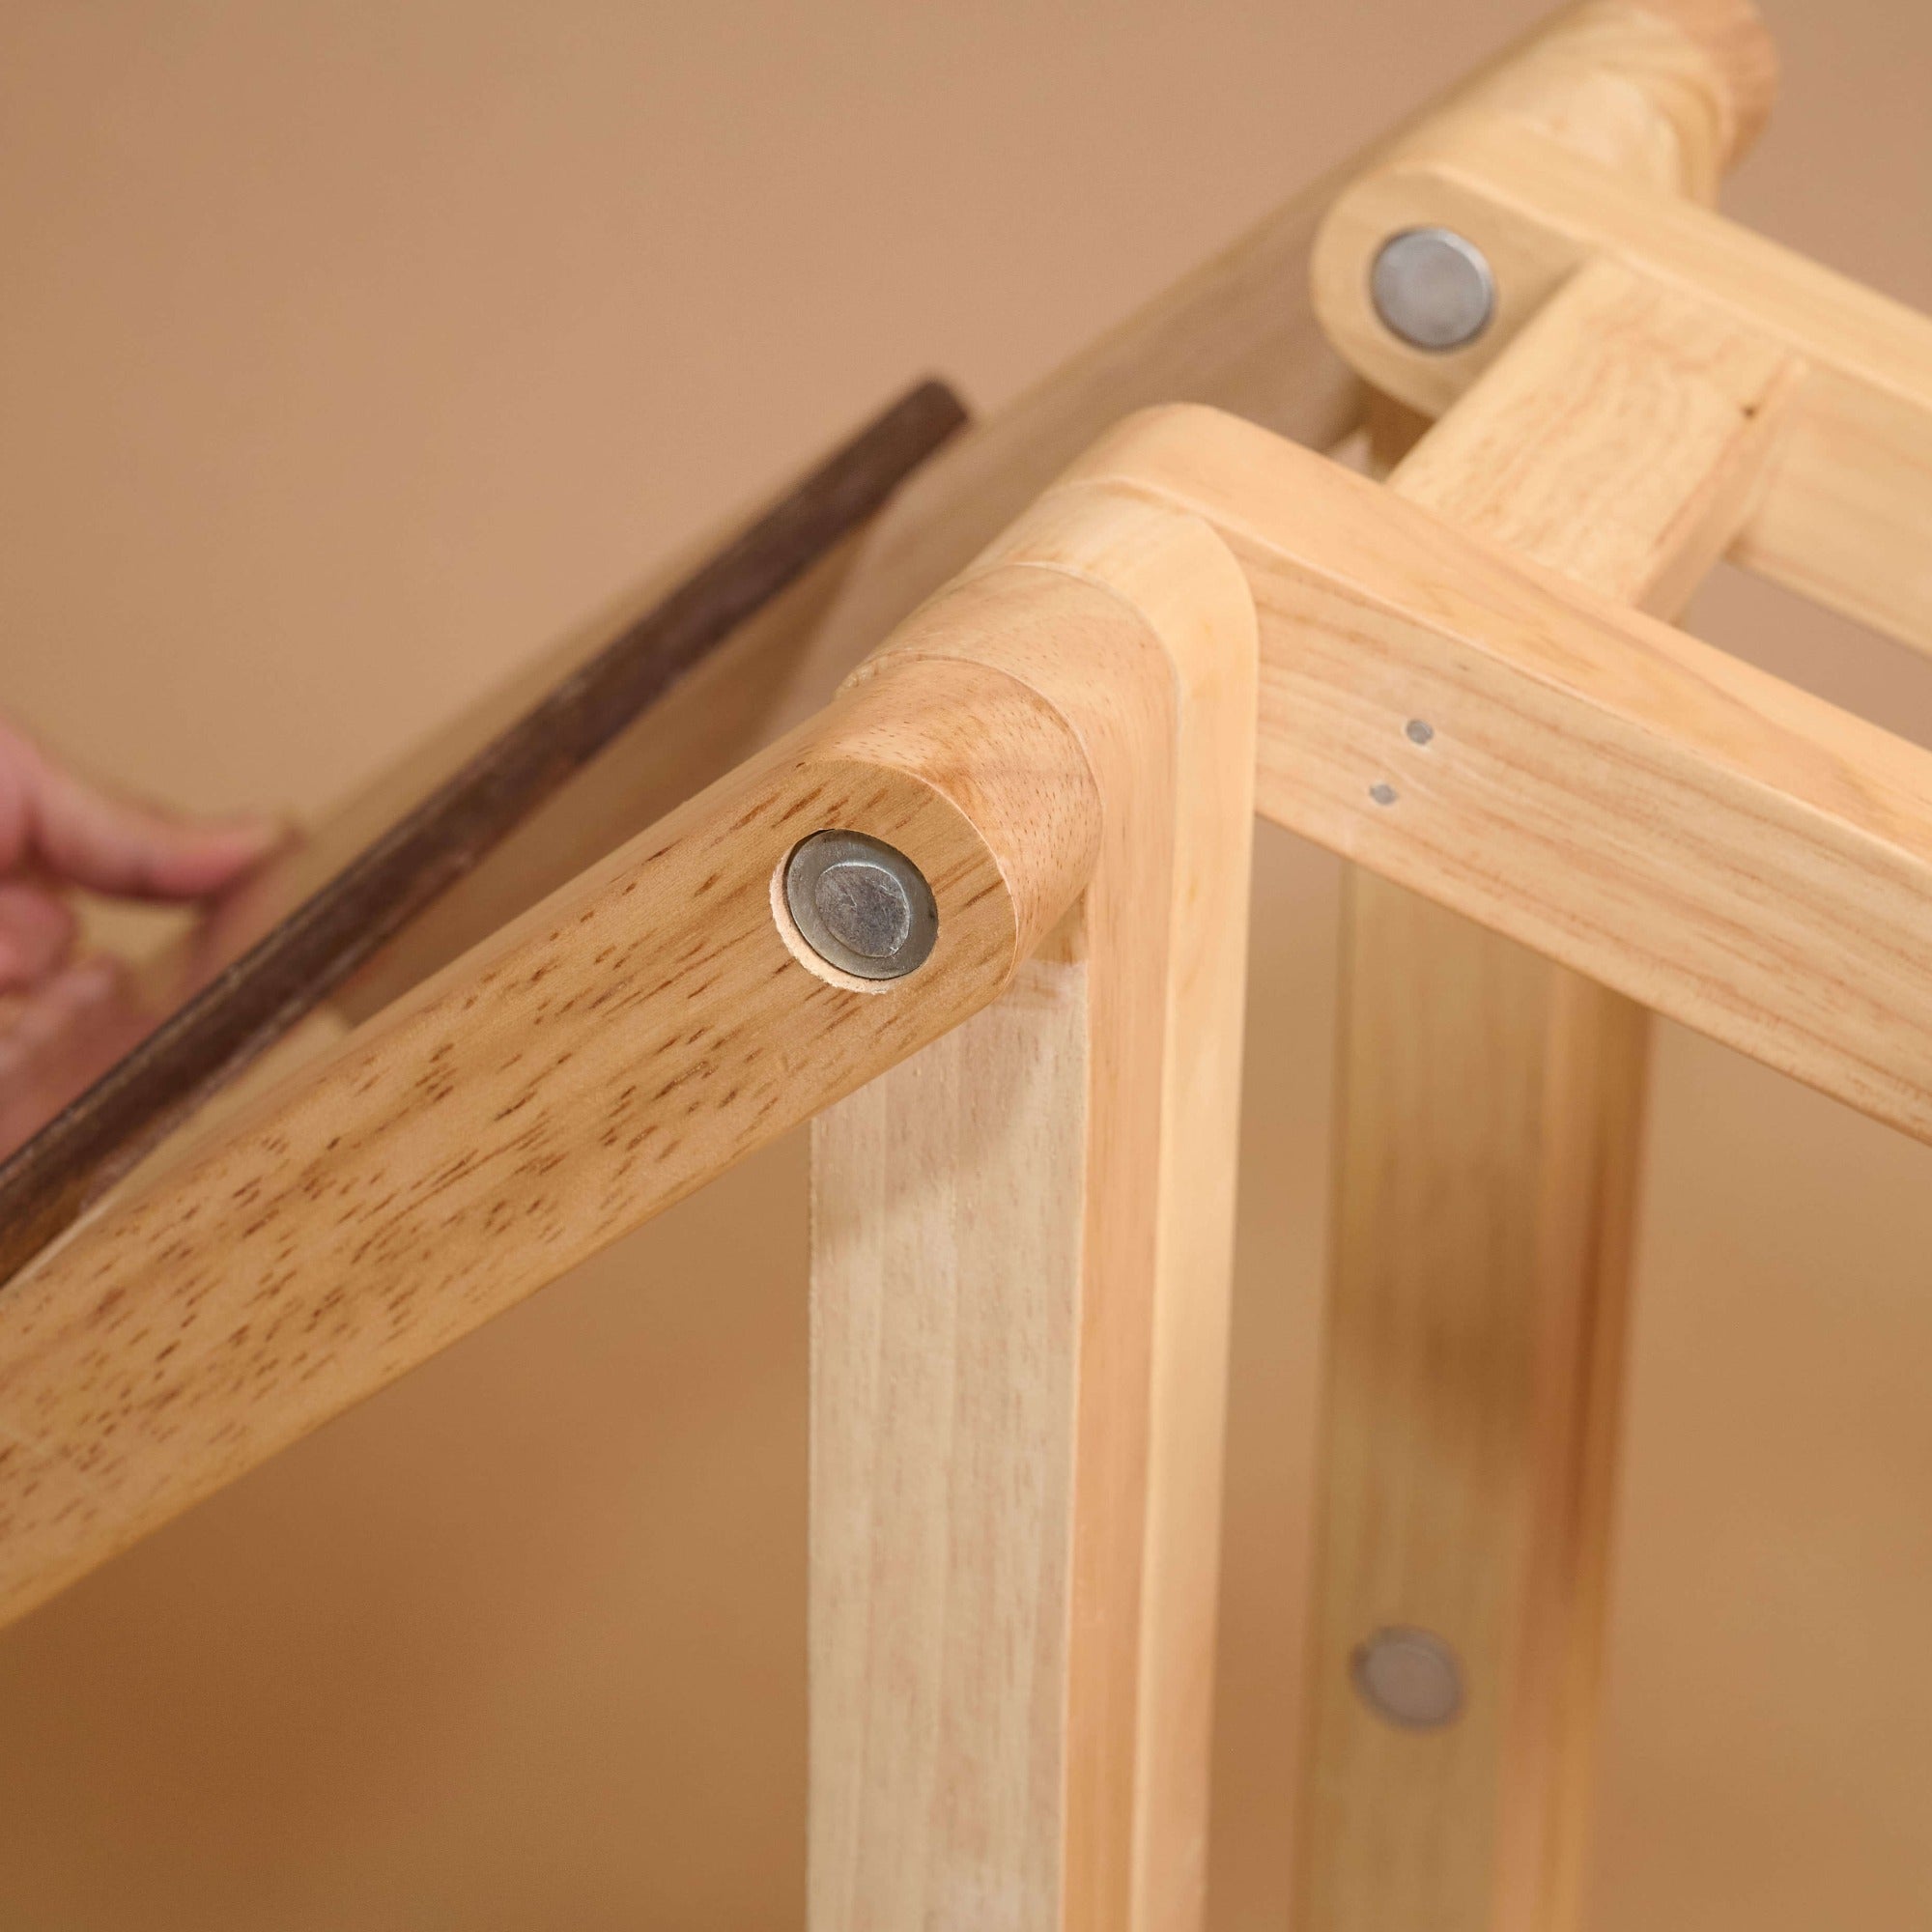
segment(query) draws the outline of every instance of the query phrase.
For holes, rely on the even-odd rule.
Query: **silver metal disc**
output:
[[[929,955],[937,939],[938,914],[929,886],[914,863],[891,845],[862,834],[826,830],[802,840],[785,863],[784,881],[785,903],[802,938],[824,961],[848,975],[868,980],[892,980],[914,972]]]
[[[1493,315],[1496,286],[1483,252],[1461,235],[1440,227],[1423,227],[1401,232],[1381,245],[1371,271],[1371,295],[1378,316],[1392,332],[1410,345],[1430,352],[1443,352],[1463,346],[1481,334]]]
[[[1424,1730],[1444,1727],[1461,1713],[1463,1693],[1460,1666],[1453,1651],[1442,1639],[1427,1630],[1397,1626],[1378,1631],[1357,1647],[1350,1660],[1351,1678],[1360,1696],[1379,1717],[1403,1728]]]

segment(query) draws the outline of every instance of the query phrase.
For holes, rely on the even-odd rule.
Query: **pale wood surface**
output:
[[[651,709],[333,998],[329,1009],[354,1024],[364,1020],[827,702],[841,679],[910,611],[958,571],[1099,435],[1130,411],[1184,399],[1227,408],[1312,446],[1327,447],[1350,431],[1362,408],[1361,384],[1315,321],[1307,270],[1317,231],[1339,186],[1359,160],[1297,194],[1234,243],[1070,358],[1013,403],[947,444],[888,505],[865,535],[838,549]],[[606,639],[615,626],[648,607],[735,524],[660,564],[619,604],[544,653],[325,814],[301,843],[193,933],[145,964],[141,984],[156,1017],[172,1009],[210,969],[258,937]]]
[[[1176,745],[1176,818],[1162,1027],[1164,1032],[1137,1715],[1137,1756],[1131,1919],[1138,1932],[1183,1932],[1202,1923],[1205,1896],[1235,1181],[1253,822],[1258,646],[1251,600],[1236,588],[1233,560],[1197,526],[1180,531],[1136,503],[1076,485],[1051,492],[988,555],[1070,571],[1125,596],[1163,639],[1181,708]]]
[[[558,1875],[626,1923],[760,1925],[794,1919],[803,1844],[803,1152],[787,1143],[99,1576],[7,1644],[8,1923],[125,1928],[554,1920]],[[1909,1391],[1923,1347],[1924,1151],[1710,1042],[1663,1028],[1669,1221],[1646,1238],[1656,1287],[1644,1348],[1640,1574],[1624,1586],[1612,1853],[1600,1874],[1605,1926],[1910,1926],[1925,1907],[1925,1681],[1895,1669],[1927,1613],[1925,1548],[1908,1499],[1926,1485],[1925,1417]],[[215,721],[150,707],[152,754],[130,777],[200,801],[321,793],[377,741],[275,707],[309,657],[335,654],[321,689],[364,687],[396,566],[363,533],[391,520],[398,555],[468,556],[472,569],[425,573],[412,694],[477,674],[456,634],[475,592],[523,611],[527,641],[626,566],[621,543],[554,561],[546,486],[573,422],[596,439],[584,492],[632,501],[640,536],[664,525],[638,439],[670,426],[692,466],[679,502],[727,498],[760,459],[742,438],[705,442],[702,371],[632,319],[586,346],[580,325],[613,290],[582,249],[568,299],[495,300],[503,251],[480,248],[460,324],[401,339],[372,327],[405,405],[366,422],[352,383],[318,411],[369,473],[357,523],[322,522],[328,459],[279,408],[254,425],[283,458],[253,520],[222,526],[221,599],[261,669]],[[701,329],[715,354],[795,370],[811,394],[851,396],[931,340],[896,298],[944,277],[973,301],[948,318],[950,351],[985,394],[1060,357],[1100,308],[1090,274],[1039,274],[1041,213],[1118,165],[1164,183],[1100,268],[1117,289],[1228,225],[1213,197],[1236,155],[1289,185],[1311,150],[1343,154],[1393,98],[1459,66],[1504,16],[1391,3],[1324,15],[1319,64],[1274,15],[1223,7],[1195,20],[1160,131],[1122,132],[1086,96],[1037,196],[1022,184],[1041,69],[955,91],[996,128],[970,183],[883,136],[877,96],[917,96],[951,18],[908,17],[828,155],[892,157],[899,207],[957,185],[946,254],[919,222],[895,235],[893,299],[836,309],[849,248],[802,251],[798,312],[849,316],[850,332],[799,331],[644,230],[622,252],[649,266],[641,307]],[[1232,1691],[1224,1700],[1219,1904],[1233,1925],[1284,1927],[1278,1714],[1291,1673],[1265,1630],[1299,1548],[1299,1321],[1323,1141],[1292,1093],[1293,1149],[1264,1141],[1242,1187],[1279,1259],[1248,1258]],[[1926,71],[1929,15],[1881,0],[1828,10],[1785,2],[1794,98],[1746,191],[1752,216],[1900,295],[1920,283],[1926,182],[1913,75]],[[44,719],[63,743],[114,745],[103,711],[138,709],[162,660],[174,684],[219,686],[223,621],[173,607],[122,546],[99,601],[61,598],[61,537],[84,546],[100,492],[46,486],[27,433],[9,439],[19,513],[37,525],[13,582],[16,664],[57,634],[72,708]],[[71,348],[32,389],[114,414],[164,397],[199,424],[196,467],[161,503],[147,487],[174,440],[156,422],[127,497],[187,576],[206,555],[211,475],[242,439],[156,336],[124,383],[89,384],[90,312],[58,291],[37,312]],[[1885,722],[1925,721],[1916,666],[1734,573],[1713,595],[1708,623]],[[1250,1085],[1321,1086],[1331,946],[1301,901],[1276,907],[1257,1017],[1288,1030]],[[293,88],[363,151],[344,74],[388,87],[380,58],[262,75],[275,43],[303,38],[293,12],[208,74]],[[428,447],[419,404],[474,449],[498,449],[501,413],[528,411],[559,431],[512,466],[458,460],[434,506],[397,497]],[[494,121],[472,67],[427,63],[452,89],[411,141],[461,222],[453,141]],[[1107,53],[1108,91],[1160,95],[1160,34],[1126,15]],[[1325,908],[1329,857],[1267,826],[1271,903],[1303,887]],[[322,526],[354,567],[361,623],[292,573]],[[523,211],[583,203],[617,150],[582,143],[576,182],[553,166]],[[204,280],[171,314],[175,343],[251,306]],[[199,154],[219,198],[245,128],[215,114]],[[36,33],[21,50],[42,129],[66,116]],[[729,84],[737,46],[710,29],[686,94]],[[252,393],[289,395],[256,330],[233,345]],[[1066,63],[1088,20],[1034,14],[1042,61]],[[280,745],[287,778],[266,783],[227,755],[236,737]],[[719,217],[769,201],[763,169],[716,180]],[[475,369],[525,368],[534,348],[560,386],[462,384]],[[368,265],[347,242],[315,271],[350,305]],[[594,73],[543,90],[542,113],[566,126]],[[47,142],[17,127],[34,226]],[[628,146],[618,172],[666,199],[662,169]],[[156,198],[187,142],[159,141],[143,175]],[[112,615],[138,596],[155,611],[139,652]],[[113,241],[84,227],[108,309]],[[150,113],[163,71],[142,61],[126,77]],[[74,28],[110,53],[136,15]],[[331,142],[298,144],[311,181],[328,181]],[[805,405],[781,430],[802,449],[823,426]],[[225,264],[272,285],[277,265],[230,249]],[[407,30],[407,14],[369,15],[369,44]],[[101,73],[90,58],[66,76],[84,104]],[[341,182],[307,203],[325,215],[355,201]],[[129,225],[166,224],[166,202],[144,195]],[[487,171],[466,196],[497,229]],[[663,14],[630,38],[686,37]]]
[[[1356,875],[1346,928],[1340,1131],[1301,1859],[1302,1921],[1314,1932],[1411,1926],[1551,1932],[1579,1923],[1601,1652],[1646,1030],[1638,1006],[1387,881]],[[1728,542],[1774,450],[1787,360],[1703,311],[1608,264],[1579,274],[1393,473],[1389,491],[1614,596],[1669,611]],[[1401,1731],[1370,1709],[1350,1684],[1350,1655],[1378,1629],[1421,1626],[1452,1645],[1466,1701],[1453,1723],[1423,1735]]]
[[[1921,535],[1932,519],[1932,322],[1677,196],[1630,181],[1537,131],[1496,120],[1458,124],[1360,182],[1338,201],[1317,250],[1317,299],[1331,335],[1370,379],[1435,415],[1505,349],[1523,321],[1583,262],[1607,256],[1710,306],[1804,363],[1788,449],[1735,545],[1736,559],[1920,649],[1932,649],[1932,582]],[[1387,235],[1423,223],[1442,223],[1472,239],[1489,258],[1499,287],[1495,322],[1468,348],[1428,356],[1407,349],[1378,325],[1366,295],[1366,265]]]
[[[17,1614],[135,1537],[467,1332],[993,998],[1086,878],[1098,812],[1083,754],[1055,715],[1012,679],[952,664],[876,680],[663,822],[211,1134],[200,1148],[74,1232],[11,1286],[0,1415],[0,1614]],[[931,883],[942,918],[938,947],[920,974],[882,992],[850,992],[795,962],[772,916],[774,871],[799,836],[827,822],[885,838],[912,856]]]
[[[1776,93],[1776,48],[1749,0],[1581,0],[1556,13],[1500,54],[1402,137],[1399,147],[1430,139],[1448,127],[1499,120],[1533,130],[1633,178],[1707,201],[1715,198],[1719,181],[1761,130]]]
[[[1086,971],[1076,956],[1031,960],[995,1006],[823,1115],[813,1127],[810,1922],[813,1927],[967,1923],[1023,1927],[1054,1924],[1061,1889],[1071,1474],[1087,1064]]]
[[[1406,499],[1610,595],[1662,615],[1677,611],[1755,506],[1788,428],[1802,367],[1796,359],[1723,315],[1609,262],[1582,270],[1533,320],[1464,399],[1405,457],[1392,486]]]
[[[1401,129],[1311,185],[1213,259],[1118,326],[998,415],[974,428],[919,473],[866,536],[858,564],[800,669],[791,716],[803,715],[925,594],[964,565],[1091,443],[1127,412],[1153,406],[1193,401],[1226,410],[1314,448],[1330,447],[1355,425],[1364,404],[1348,363],[1331,344],[1309,274],[1321,226],[1345,186],[1411,136]],[[1472,100],[1534,128],[1577,138],[1607,124],[1619,159],[1649,152],[1660,177],[1678,183],[1700,170],[1713,181],[1754,138],[1775,93],[1776,52],[1749,0],[1583,0],[1542,25],[1410,124],[1424,129],[1446,111]]]
[[[1753,0],[1634,0],[1642,10],[1657,14],[1698,44],[1719,74],[1717,97],[1725,127],[1724,164],[1731,165],[1750,148],[1764,128],[1776,99],[1779,69],[1778,48]]]
[[[1420,897],[1357,872],[1346,929],[1343,1116],[1321,1454],[1321,1470],[1299,1850],[1300,1924],[1322,1929],[1562,1924],[1504,1896],[1505,1857],[1542,1880],[1549,1865],[1547,1833],[1570,1823],[1570,1792],[1548,1782],[1547,1739],[1522,1735],[1529,1701],[1546,1724],[1555,1716],[1532,1677],[1550,1647],[1567,1656],[1574,1605],[1565,1593],[1530,1597],[1530,1560],[1540,1553],[1567,1586],[1577,1519],[1538,1520],[1545,1470],[1576,1473],[1570,1416],[1548,1412],[1548,1398],[1588,1379],[1582,1349],[1563,1356],[1586,1311],[1617,1299],[1599,1241],[1618,1231],[1643,1040],[1636,1009]],[[1362,1705],[1349,1678],[1353,1650],[1379,1628],[1424,1627],[1451,1642],[1463,1670],[1464,1708],[1450,1726],[1422,1734],[1395,1730]]]
[[[1199,1924],[1205,1892],[1208,1754],[1254,719],[1255,624],[1246,586],[1223,546],[1198,521],[1087,489],[1050,496],[887,660],[964,651],[1027,679],[1076,725],[1099,778],[1106,833],[1094,882],[1075,920],[997,1008],[822,1117],[814,1135],[810,1908],[813,1926],[1183,1927]],[[1055,609],[1109,611],[1114,636],[1082,639]]]
[[[1263,648],[1257,808],[1280,823],[1921,1139],[1932,1138],[1928,867],[1932,860],[1932,755],[1672,629],[1463,532],[1336,465],[1210,411],[1151,412],[1104,440],[1079,469],[1207,517],[1228,539],[1255,586]],[[1434,727],[1427,746],[1406,735],[1415,718]]]

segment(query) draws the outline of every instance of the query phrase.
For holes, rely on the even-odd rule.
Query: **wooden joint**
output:
[[[1099,802],[1084,752],[1056,713],[1016,680],[980,665],[909,664],[861,687],[469,952],[159,1172],[134,1181],[10,1284],[0,1371],[0,1617],[15,1615],[203,1495],[428,1357],[993,1000],[1088,881],[1099,848]],[[792,957],[773,919],[770,880],[799,839],[831,827],[890,843],[923,872],[939,909],[938,941],[918,973],[874,992],[828,984]]]
[[[1620,116],[1576,80],[1577,62],[1597,56],[1590,35],[1556,35],[1561,63],[1539,42],[1421,125],[1336,197],[1318,237],[1310,264],[1315,306],[1331,342],[1369,382],[1430,417],[1439,415],[1507,354],[1548,302],[1581,271],[1605,262],[1705,315],[1707,328],[1790,361],[1795,371],[1787,445],[1732,546],[1735,559],[1920,649],[1932,650],[1932,583],[1919,563],[1919,534],[1932,519],[1932,322],[1779,247],[1699,205],[1715,178],[1694,157],[1679,167],[1660,158],[1641,117]],[[1376,262],[1392,239],[1417,229],[1445,229],[1481,254],[1492,290],[1487,326],[1455,347],[1424,349],[1400,335],[1378,308],[1372,286]],[[1662,101],[1676,95],[1612,59],[1603,71]],[[1738,144],[1729,137],[1710,154],[1728,162]]]
[[[1129,419],[1073,472],[1199,515],[1219,532],[1249,578],[1261,628],[1261,700],[1257,809],[1268,817],[1919,1138],[1932,1138],[1931,1014],[1932,755],[1684,634],[1474,535],[1326,460],[1209,410],[1175,409]]]
[[[1095,778],[1102,827],[1093,876],[1074,915],[998,1004],[823,1116],[814,1127],[810,1923],[815,1927],[1179,1928],[1198,1922],[1206,1877],[1207,1786],[1227,1315],[1256,719],[1257,619],[1246,577],[1201,518],[1123,492],[1077,484],[1051,493],[861,671],[860,690],[916,668],[990,667],[1049,702],[1077,737]]]

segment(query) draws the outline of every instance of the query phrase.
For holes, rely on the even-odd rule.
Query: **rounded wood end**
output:
[[[1775,41],[1751,0],[1634,0],[1640,10],[1664,18],[1696,43],[1711,60],[1722,87],[1725,121],[1725,166],[1733,166],[1747,152],[1764,128],[1776,100],[1778,83],[1778,58]]]

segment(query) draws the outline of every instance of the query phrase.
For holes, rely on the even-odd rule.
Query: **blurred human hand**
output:
[[[138,1040],[157,1017],[141,1008],[123,964],[107,954],[75,957],[78,923],[69,895],[78,887],[114,897],[154,901],[195,901],[217,895],[251,869],[283,839],[283,829],[270,819],[201,823],[117,795],[76,777],[18,728],[0,719],[0,1155],[10,1152]]]

